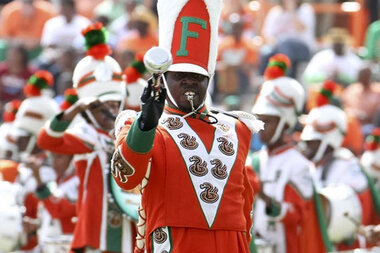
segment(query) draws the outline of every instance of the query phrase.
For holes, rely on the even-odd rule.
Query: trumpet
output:
[[[152,48],[148,50],[144,56],[144,64],[148,71],[149,72],[153,75],[152,77],[153,81],[153,85],[155,89],[155,97],[157,100],[158,96],[158,92],[160,88],[161,84],[160,80],[162,76],[162,74],[168,70],[173,61],[171,53],[166,50],[166,49],[159,47],[152,47]]]

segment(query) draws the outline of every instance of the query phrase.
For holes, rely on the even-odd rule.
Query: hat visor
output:
[[[122,94],[118,93],[107,93],[105,94],[99,95],[99,97],[98,97],[100,102],[113,101],[122,101],[124,100],[124,96]]]
[[[207,70],[197,65],[188,63],[176,63],[178,64],[173,64],[169,67],[168,71],[179,72],[188,72],[201,74],[205,76],[210,77],[210,75]]]
[[[303,130],[300,137],[303,141],[321,140],[324,138],[324,135],[316,131],[315,131],[313,127],[309,125],[306,125]]]

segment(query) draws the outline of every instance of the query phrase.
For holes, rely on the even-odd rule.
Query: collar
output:
[[[197,110],[197,113],[191,114],[189,117],[189,118],[202,119],[208,120],[208,111],[205,105],[203,107]],[[168,105],[165,105],[164,109],[166,113],[171,114],[182,116],[188,114],[180,110],[173,108]]]

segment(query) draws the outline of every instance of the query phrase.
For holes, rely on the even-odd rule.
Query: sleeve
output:
[[[299,16],[300,20],[306,28],[304,29],[310,31],[314,34],[315,28],[315,14],[313,8],[310,4],[306,3],[303,3],[300,8],[301,12]]]
[[[45,24],[43,28],[41,39],[41,42],[40,42],[43,47],[46,47],[52,44],[53,44],[53,35],[56,34],[52,31],[51,27],[52,28],[50,20],[48,20]]]
[[[126,122],[126,125],[121,130],[117,137],[115,152],[111,161],[112,173],[117,184],[122,188],[127,190],[135,188],[143,179],[151,162],[153,144],[156,133],[156,128],[146,131],[140,130],[137,123],[138,122],[138,118],[132,122]]]
[[[276,6],[269,10],[269,11],[265,19],[262,30],[262,35],[265,37],[263,38],[268,38],[275,37],[276,35],[276,18],[278,15],[279,11],[277,6]]]
[[[59,114],[56,116],[43,127],[38,136],[37,145],[42,149],[61,154],[70,154],[68,155],[89,153],[93,151],[94,145],[72,134],[65,132],[71,122],[67,121],[63,121],[59,120]]]
[[[76,204],[63,196],[59,197],[59,196],[54,195],[50,189],[49,185],[43,184],[43,185],[39,187],[36,191],[36,195],[42,202],[44,206],[52,217],[58,219],[74,217],[76,214]]]

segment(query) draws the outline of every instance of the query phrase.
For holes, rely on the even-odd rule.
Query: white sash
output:
[[[160,120],[160,124],[170,135],[176,144],[180,152],[190,177],[201,208],[209,227],[211,227],[214,222],[225,187],[237,156],[238,146],[238,140],[235,128],[235,119],[231,117],[219,114],[213,116],[217,116],[218,123],[209,125],[216,128],[213,138],[213,143],[210,152],[208,152],[203,142],[197,134],[188,124],[185,119],[179,116],[175,115],[164,114]]]

